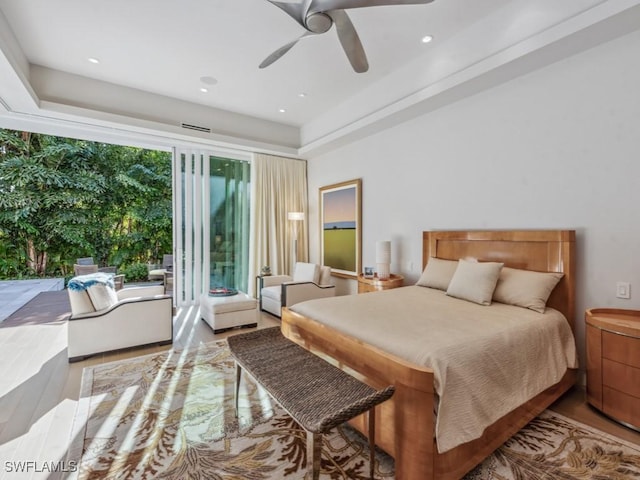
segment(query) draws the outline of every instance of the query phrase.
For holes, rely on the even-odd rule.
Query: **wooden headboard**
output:
[[[472,231],[423,231],[423,270],[430,257],[453,260],[471,256],[481,261],[491,261],[502,262],[507,267],[545,272],[563,272],[564,276],[550,296],[547,305],[563,313],[574,331],[575,299],[575,230],[516,230],[494,231]]]

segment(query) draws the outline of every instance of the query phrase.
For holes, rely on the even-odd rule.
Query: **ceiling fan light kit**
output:
[[[303,27],[306,31],[299,37],[281,47],[272,53],[260,64],[258,68],[264,68],[272,64],[285,54],[302,39],[309,36],[325,33],[334,25],[340,42],[345,53],[354,70],[358,73],[366,72],[369,67],[365,52],[356,30],[346,12],[347,9],[379,6],[409,5],[426,4],[433,2],[433,0],[302,0],[298,3],[283,2],[275,0],[267,0],[285,12]]]
[[[309,31],[315,34],[319,34],[324,33],[330,29],[333,23],[332,18],[328,15],[324,13],[320,12],[316,12],[308,15],[305,20],[305,25]]]

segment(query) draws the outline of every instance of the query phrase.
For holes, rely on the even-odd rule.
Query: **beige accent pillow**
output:
[[[297,262],[294,269],[293,278],[293,282],[311,282],[318,283],[320,275],[320,266],[316,264],[301,262]]]
[[[87,292],[96,311],[100,311],[108,308],[114,305],[118,302],[118,298],[114,288],[101,284],[94,284],[87,288]]]
[[[69,288],[68,291],[69,300],[70,300],[71,311],[73,315],[77,315],[85,313],[94,312],[95,310],[94,306],[89,297],[88,293],[85,291],[77,291]]]
[[[495,262],[473,262],[462,259],[458,262],[456,270],[447,289],[446,294],[450,296],[466,300],[483,305],[490,305],[491,301],[503,264]]]
[[[321,266],[320,268],[320,272],[319,285],[331,285],[332,283],[331,271],[331,267],[325,266]]]
[[[530,271],[506,267],[502,269],[492,300],[502,303],[519,306],[533,310],[540,313],[544,313],[547,300],[555,287],[564,275],[563,273]]]
[[[441,259],[434,257],[430,257],[421,276],[415,285],[422,286],[446,291],[455,272],[458,265],[458,261]]]

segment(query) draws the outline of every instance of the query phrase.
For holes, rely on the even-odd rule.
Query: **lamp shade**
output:
[[[378,278],[381,280],[386,280],[390,278],[391,249],[391,241],[377,241],[376,244],[376,267]]]
[[[391,241],[378,241],[376,244],[376,263],[391,263]]]
[[[288,212],[288,220],[295,221],[300,221],[304,220],[304,212]]]

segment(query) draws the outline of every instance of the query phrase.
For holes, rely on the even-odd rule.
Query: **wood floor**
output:
[[[47,322],[29,322],[25,325],[7,325],[0,328],[0,479],[41,479],[56,478],[41,470],[44,463],[55,464],[65,459],[67,450],[72,422],[79,394],[82,371],[84,367],[166,350],[172,346],[140,348],[109,354],[98,355],[84,361],[71,364],[67,362],[66,346],[67,338],[65,315],[60,313]],[[564,415],[640,445],[640,433],[618,425],[587,406],[584,400],[584,390],[577,386],[554,405],[553,409]],[[235,330],[216,335],[200,318],[198,308],[178,309],[175,321],[173,349],[190,349],[207,342],[223,338],[239,331]],[[257,328],[279,325],[279,321],[268,314],[263,314]],[[36,462],[37,470],[32,463],[29,472],[16,472],[18,462]]]
[[[12,321],[0,327],[0,480],[50,479],[58,477],[45,471],[44,463],[57,464],[65,459],[69,443],[72,422],[79,394],[83,367],[164,351],[170,348],[190,349],[244,330],[235,330],[215,335],[209,327],[200,319],[199,311],[196,307],[178,310],[174,323],[174,346],[156,346],[131,349],[114,353],[97,355],[77,363],[68,364],[66,348],[67,342],[66,312],[53,313],[49,322],[33,317],[31,310],[23,310],[27,317],[27,323],[18,326]],[[279,325],[279,320],[264,313],[258,323],[258,328]],[[19,462],[30,462],[29,471],[18,472]],[[57,305],[49,304],[50,309],[55,312]]]

